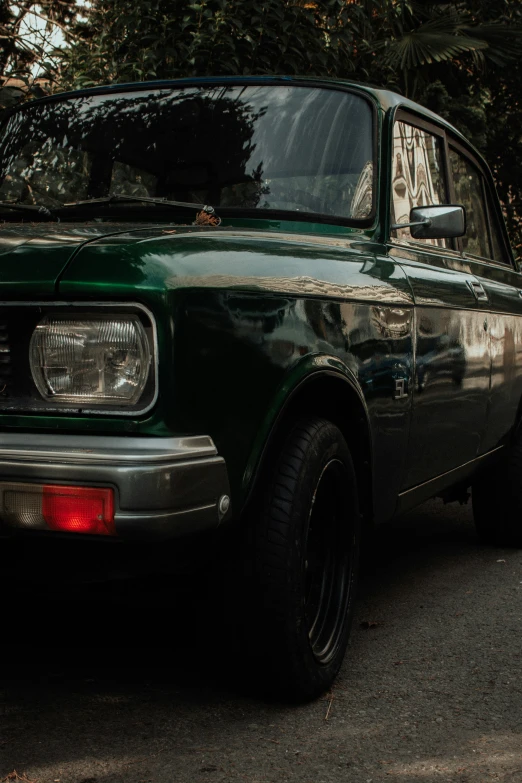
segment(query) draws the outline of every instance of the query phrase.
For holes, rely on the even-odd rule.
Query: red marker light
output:
[[[48,527],[52,530],[64,532],[73,532],[100,535],[115,535],[114,514],[114,491],[109,488],[102,488],[44,485],[42,499],[42,515]]]

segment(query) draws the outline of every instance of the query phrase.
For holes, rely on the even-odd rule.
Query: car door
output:
[[[489,338],[487,330],[487,300],[483,300],[479,282],[453,240],[437,239],[413,240],[408,228],[399,228],[393,232],[389,245],[390,256],[401,264],[409,279],[415,302],[415,369],[412,396],[412,416],[405,472],[401,489],[405,491],[471,461],[481,452],[487,415],[490,378]],[[408,223],[411,207],[452,203],[447,143],[444,131],[419,118],[401,113],[396,116],[393,132],[392,190],[392,224]]]
[[[490,174],[473,153],[456,140],[449,139],[449,160],[456,202],[465,206],[467,219],[467,233],[459,242],[460,248],[481,288],[481,297],[488,309],[488,328],[491,358],[491,383],[486,430],[482,447],[484,451],[492,450],[505,442],[517,417],[522,395],[522,275],[515,268],[504,223]]]

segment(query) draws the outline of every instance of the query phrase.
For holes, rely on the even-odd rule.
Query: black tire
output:
[[[295,700],[310,700],[329,689],[342,663],[349,637],[354,605],[360,542],[360,524],[355,473],[349,449],[339,429],[326,419],[310,418],[297,423],[288,434],[265,489],[258,512],[251,521],[249,541],[250,555],[245,619],[251,654],[255,662],[256,681],[263,677],[263,684],[270,694]]]
[[[484,544],[522,548],[522,433],[519,431],[504,458],[486,472],[480,474],[472,487],[472,503],[475,524],[479,538]]]

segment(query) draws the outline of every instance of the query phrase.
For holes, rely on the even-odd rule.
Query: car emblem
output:
[[[405,390],[405,383],[406,383],[405,379],[395,379],[395,386],[394,399],[401,399],[409,396]]]

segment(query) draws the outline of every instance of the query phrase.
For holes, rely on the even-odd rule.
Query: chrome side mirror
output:
[[[394,224],[391,228],[395,230],[403,228],[410,228],[412,238],[419,239],[453,238],[464,235],[466,231],[465,208],[459,205],[433,205],[412,208],[409,223]]]

